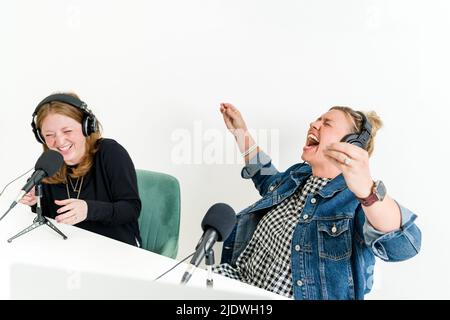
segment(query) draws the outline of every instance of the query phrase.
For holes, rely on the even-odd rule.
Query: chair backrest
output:
[[[139,193],[141,199],[142,207],[139,219],[140,234],[142,241],[142,248],[168,257],[175,258],[178,250],[178,244],[180,220],[180,188],[178,180],[174,177],[167,174],[143,170],[136,169]]]

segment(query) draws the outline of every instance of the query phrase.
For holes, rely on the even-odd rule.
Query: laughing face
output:
[[[55,113],[51,113],[46,116],[42,122],[41,132],[45,139],[46,145],[51,149],[59,152],[64,158],[65,163],[68,165],[76,165],[80,163],[86,152],[86,139],[83,134],[81,124],[75,120],[67,116]]]
[[[350,119],[346,115],[345,113],[339,110],[330,110],[311,123],[308,132],[305,145],[303,149],[302,159],[307,162],[313,167],[320,167],[329,165],[331,162],[325,157],[324,152],[327,146],[333,143],[338,142],[346,135],[352,132],[353,125]]]

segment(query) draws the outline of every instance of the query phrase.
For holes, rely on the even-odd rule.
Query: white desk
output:
[[[184,263],[156,282],[152,280],[176,264],[175,260],[141,249],[68,225],[53,223],[69,238],[65,241],[45,224],[7,244],[8,239],[31,224],[35,216],[27,207],[20,204],[0,222],[0,299],[26,299],[30,298],[49,299],[84,299],[232,299],[285,299],[280,296],[246,284],[214,274],[214,290],[206,289],[206,270],[197,269],[187,286],[178,285],[187,265]],[[0,212],[4,212],[10,203],[5,199],[0,199]]]

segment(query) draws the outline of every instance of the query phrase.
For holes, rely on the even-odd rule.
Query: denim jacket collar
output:
[[[332,197],[336,193],[341,191],[347,187],[343,174],[340,174],[328,182],[326,186],[317,193],[324,198],[328,198]],[[297,186],[302,184],[312,173],[312,169],[310,165],[305,163],[305,165],[301,166],[298,170],[291,172],[291,178],[296,182]]]
[[[336,193],[341,191],[347,187],[343,174],[340,174],[326,184],[326,186],[319,191],[318,194],[324,198],[329,198],[335,195]]]

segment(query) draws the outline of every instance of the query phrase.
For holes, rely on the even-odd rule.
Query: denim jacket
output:
[[[366,219],[362,207],[356,197],[348,188],[342,174],[332,180],[315,195],[308,195],[305,205],[293,234],[291,246],[291,264],[294,298],[299,300],[306,299],[362,299],[372,289],[375,255],[385,261],[401,261],[411,258],[419,252],[421,244],[421,232],[414,222],[417,216],[403,206],[399,205],[402,217],[402,223],[400,229],[387,233],[382,233],[374,229]],[[282,174],[272,165],[271,160],[265,153],[259,152],[241,172],[243,178],[252,179],[262,198],[238,214],[236,226],[224,244],[222,254],[222,262],[235,266],[237,259],[249,242],[261,218],[274,207],[293,194],[313,172],[308,164],[295,164]]]

